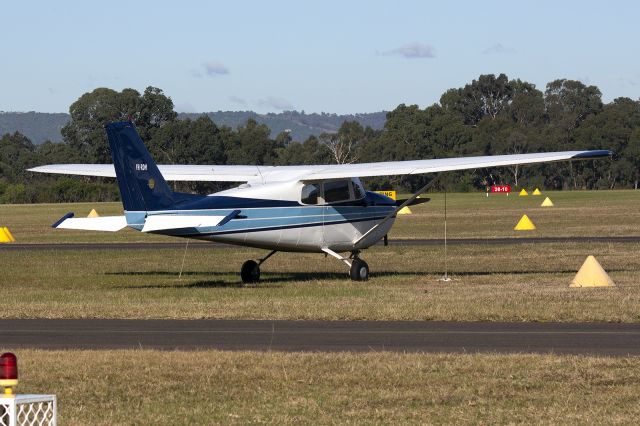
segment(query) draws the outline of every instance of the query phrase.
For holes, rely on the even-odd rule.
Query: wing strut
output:
[[[385,223],[390,219],[396,215],[398,211],[405,207],[409,205],[420,195],[428,190],[439,178],[440,174],[438,174],[431,180],[410,197],[397,207],[394,211],[390,213],[374,226],[362,235],[359,239],[354,242],[354,246],[356,245],[370,234],[376,229]]]

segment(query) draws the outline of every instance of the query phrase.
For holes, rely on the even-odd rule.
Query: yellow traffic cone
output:
[[[88,215],[87,217],[91,218],[95,217],[99,217],[99,215],[95,209],[92,209]]]
[[[520,191],[519,196],[528,196],[528,193],[527,192],[524,188]]]
[[[401,215],[412,214],[412,212],[408,206],[406,206],[399,210],[397,214]]]
[[[541,203],[541,207],[553,207],[554,205],[552,201],[551,201],[549,197],[546,197],[542,204]]]
[[[6,234],[10,241],[11,242],[16,242],[15,238],[14,237],[7,227],[4,227],[3,229],[5,234]]]
[[[537,228],[525,213],[514,228],[514,230],[519,231],[530,230],[534,230]]]
[[[9,237],[5,231],[5,228],[0,228],[0,243],[8,243],[12,242],[10,237]]]
[[[611,286],[615,286],[615,284],[593,255],[589,255],[568,287],[592,287]]]
[[[532,195],[538,196],[542,195],[541,191],[537,188],[535,188],[535,189],[532,193]]]

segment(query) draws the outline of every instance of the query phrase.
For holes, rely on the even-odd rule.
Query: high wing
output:
[[[157,165],[160,171],[167,181],[208,181],[253,182],[262,183],[293,180],[313,180],[341,178],[421,174],[460,170],[575,160],[582,160],[602,158],[612,156],[613,152],[606,150],[591,150],[505,155],[484,156],[385,162],[327,165],[292,166],[204,165]],[[112,164],[54,164],[27,169],[32,172],[107,177],[115,177],[115,171]]]

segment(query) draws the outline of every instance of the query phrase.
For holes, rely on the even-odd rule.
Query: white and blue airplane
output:
[[[365,190],[359,178],[375,176],[408,175],[547,162],[595,159],[611,156],[612,152],[604,150],[558,152],[350,164],[295,166],[189,165],[156,165],[131,122],[116,122],[105,125],[114,164],[56,164],[31,168],[33,172],[109,177],[117,177],[124,209],[123,216],[76,218],[70,212],[55,223],[54,228],[115,232],[127,227],[143,232],[212,241],[271,250],[264,258],[246,261],[241,269],[242,282],[259,282],[261,264],[276,252],[308,252],[329,254],[349,265],[351,279],[358,281],[368,280],[370,267],[360,257],[360,252],[384,239],[392,226],[397,212],[405,206],[422,202],[417,197],[428,189],[433,180],[407,199],[399,202],[380,194]],[[172,191],[166,181],[213,181],[242,182],[238,187],[207,195],[197,195]]]

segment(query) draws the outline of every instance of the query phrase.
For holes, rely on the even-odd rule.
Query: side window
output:
[[[327,203],[331,203],[335,202],[346,201],[350,199],[349,182],[348,180],[341,180],[339,181],[330,181],[324,182],[324,201]]]
[[[304,204],[318,204],[318,198],[320,194],[320,184],[313,183],[305,185],[302,189],[301,196],[301,202]]]

